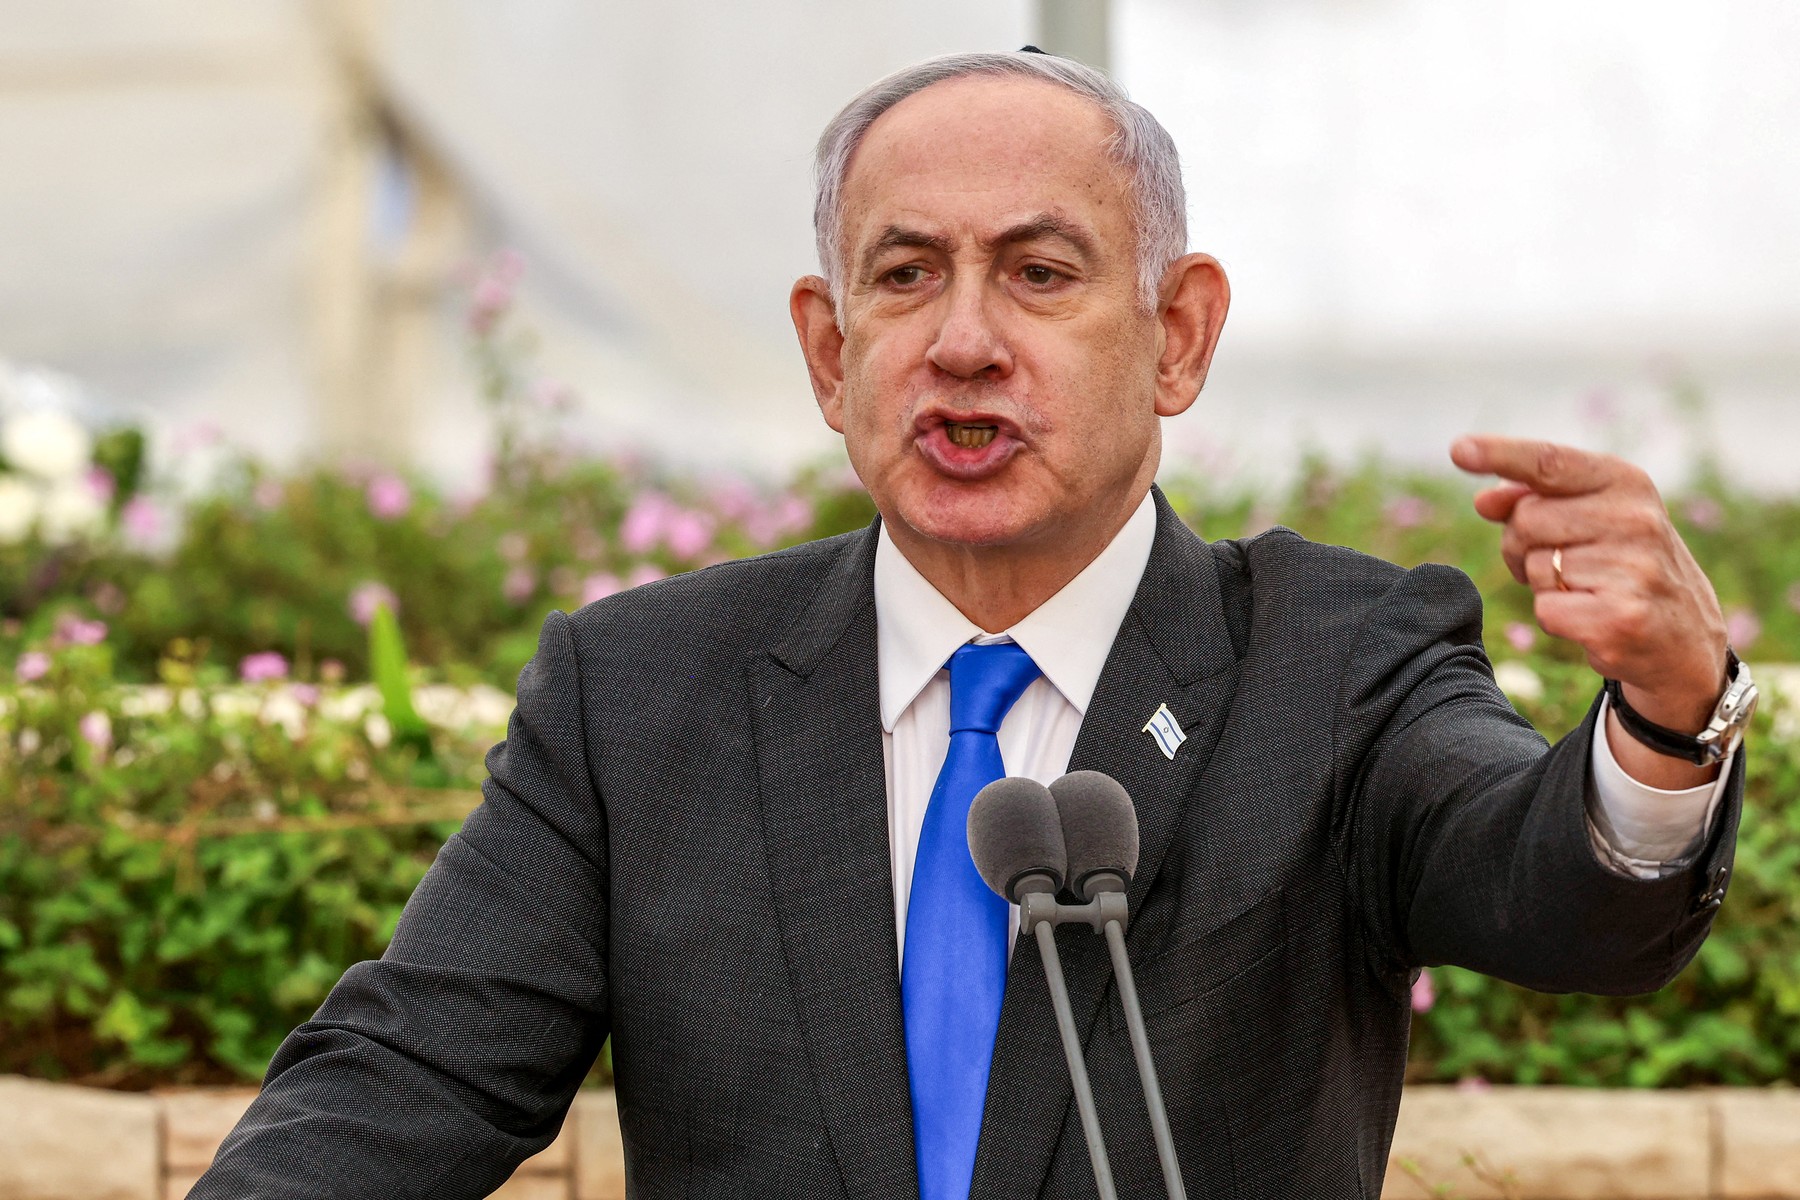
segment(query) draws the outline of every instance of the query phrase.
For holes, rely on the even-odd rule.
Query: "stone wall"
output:
[[[0,1200],[182,1200],[210,1162],[220,1142],[239,1119],[255,1093],[253,1089],[199,1089],[135,1095],[0,1076]],[[581,1092],[557,1141],[523,1165],[495,1195],[502,1200],[623,1200],[625,1189],[616,1107],[610,1089]]]
[[[1460,1200],[1800,1200],[1800,1091],[1736,1089],[1663,1092],[1506,1088],[1475,1091],[1422,1086],[1406,1092],[1383,1195],[1390,1200],[1454,1197]],[[0,1196],[8,1200],[182,1200],[254,1093],[249,1090],[196,1090],[134,1095],[0,1077]],[[610,1091],[583,1091],[556,1143],[526,1163],[496,1195],[504,1200],[621,1200],[625,1193],[616,1108]]]

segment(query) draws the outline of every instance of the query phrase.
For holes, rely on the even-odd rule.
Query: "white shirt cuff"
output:
[[[1635,780],[1619,765],[1608,743],[1607,726],[1610,699],[1603,698],[1593,739],[1590,768],[1593,786],[1587,821],[1591,843],[1600,862],[1621,874],[1649,881],[1688,866],[1705,843],[1734,763],[1736,750],[1723,761],[1716,781],[1692,788],[1672,791],[1655,788]]]

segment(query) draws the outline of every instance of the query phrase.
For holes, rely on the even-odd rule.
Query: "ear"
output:
[[[1229,306],[1230,288],[1222,267],[1211,255],[1196,253],[1183,256],[1167,269],[1160,292],[1158,313],[1160,354],[1157,367],[1155,412],[1161,416],[1175,416],[1189,409],[1204,384]]]
[[[838,325],[828,284],[822,277],[811,275],[798,279],[790,292],[790,312],[807,366],[816,401],[827,424],[834,430],[842,434],[843,334]]]

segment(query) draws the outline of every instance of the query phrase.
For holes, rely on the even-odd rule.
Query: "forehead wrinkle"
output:
[[[1057,239],[1065,242],[1086,257],[1093,258],[1094,250],[1092,237],[1079,224],[1053,212],[1045,212],[1007,228],[983,243],[984,247],[991,250],[1005,246],[1046,239]]]

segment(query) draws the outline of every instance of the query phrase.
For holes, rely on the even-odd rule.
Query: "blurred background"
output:
[[[877,76],[937,52],[1036,44],[1108,68],[1169,127],[1185,158],[1194,246],[1219,256],[1235,284],[1232,314],[1202,402],[1170,427],[1162,483],[1180,515],[1210,538],[1284,525],[1395,560],[1459,565],[1485,594],[1487,650],[1508,695],[1552,739],[1580,720],[1598,684],[1577,653],[1541,634],[1445,455],[1451,437],[1473,428],[1546,436],[1624,453],[1650,467],[1725,605],[1733,641],[1764,683],[1731,898],[1702,954],[1674,985],[1650,999],[1540,996],[1453,968],[1420,976],[1410,1080],[1646,1087],[1800,1084],[1800,707],[1800,556],[1800,7],[1782,0],[1469,0],[768,0],[752,5],[696,0],[0,0],[0,1071],[124,1088],[251,1081],[351,962],[379,954],[432,855],[470,809],[545,614],[707,564],[865,525],[873,511],[815,410],[785,311],[790,281],[812,270],[810,147],[832,113]]]
[[[1452,435],[1472,427],[1544,434],[1628,451],[1673,481],[1703,448],[1743,482],[1788,487],[1800,438],[1800,209],[1800,9],[1777,0],[1695,5],[1608,0],[1178,2],[1174,0],[769,0],[753,5],[677,0],[652,5],[566,0],[0,0],[0,359],[64,372],[93,403],[145,419],[160,438],[219,435],[283,465],[330,454],[415,466],[449,482],[476,478],[490,449],[468,368],[465,294],[477,263],[504,246],[521,256],[518,314],[538,341],[537,366],[576,394],[570,434],[604,451],[634,446],[677,461],[786,468],[828,452],[785,315],[787,284],[812,268],[809,149],[835,108],[878,75],[933,53],[1039,42],[1110,70],[1170,127],[1185,157],[1194,245],[1220,256],[1234,280],[1234,309],[1204,402],[1170,430],[1172,452],[1196,464],[1281,478],[1308,446],[1343,460],[1372,445],[1399,461],[1438,463]],[[1677,403],[1703,396],[1704,420]]]

